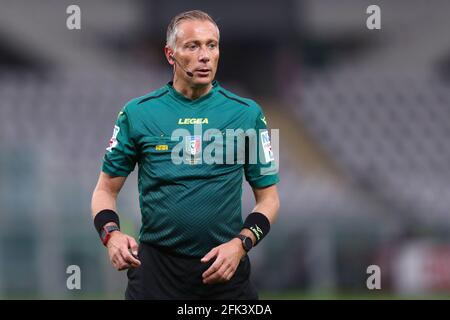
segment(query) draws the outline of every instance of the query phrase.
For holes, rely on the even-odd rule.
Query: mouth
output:
[[[199,74],[201,76],[207,76],[211,71],[211,69],[207,68],[197,68],[199,69],[195,69],[195,72]]]

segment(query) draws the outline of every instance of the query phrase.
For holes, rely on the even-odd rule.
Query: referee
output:
[[[219,57],[219,30],[213,19],[202,11],[195,10],[182,13],[173,18],[167,29],[167,41],[164,51],[169,64],[173,67],[173,80],[161,88],[146,95],[129,101],[119,113],[104,159],[98,182],[92,196],[91,208],[95,226],[103,243],[107,248],[112,265],[118,270],[127,270],[128,284],[125,294],[125,299],[258,299],[258,295],[250,280],[250,263],[247,252],[267,235],[279,209],[279,199],[276,185],[279,180],[270,145],[265,116],[258,104],[249,99],[242,98],[221,87],[215,78]],[[138,244],[134,238],[121,232],[116,206],[116,199],[127,177],[134,169],[137,163],[139,168],[138,179],[139,197],[142,220]],[[241,211],[242,183],[243,175],[253,189],[256,205],[243,221]],[[239,140],[239,134],[229,139],[230,130],[245,132],[244,157],[240,157],[242,148],[229,146],[226,142]],[[249,132],[256,132],[256,162],[251,155],[251,138]],[[214,156],[215,161],[207,161],[206,153]]]

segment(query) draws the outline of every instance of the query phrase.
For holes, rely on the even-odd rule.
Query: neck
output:
[[[208,93],[212,88],[212,83],[209,83],[205,85],[197,86],[193,86],[187,83],[181,79],[176,77],[175,77],[173,81],[173,88],[187,98],[191,100],[194,100],[199,98]]]

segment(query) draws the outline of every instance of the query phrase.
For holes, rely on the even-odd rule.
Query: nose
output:
[[[208,48],[204,47],[202,47],[201,51],[200,49],[199,60],[201,62],[206,63],[210,61],[210,57],[209,55]]]

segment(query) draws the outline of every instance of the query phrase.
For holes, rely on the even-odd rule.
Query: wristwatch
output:
[[[236,238],[238,238],[242,241],[242,245],[245,251],[248,252],[251,250],[253,246],[253,242],[251,238],[241,234],[237,235]]]
[[[100,238],[104,246],[106,246],[111,236],[111,233],[115,231],[120,231],[120,229],[118,226],[114,225],[110,225],[108,226],[104,226],[101,231],[101,235]]]

